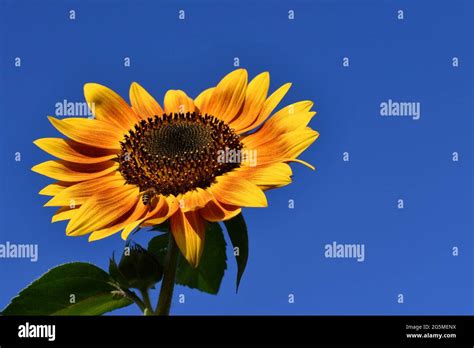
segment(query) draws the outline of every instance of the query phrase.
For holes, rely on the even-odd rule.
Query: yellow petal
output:
[[[274,138],[282,134],[286,133],[300,129],[304,129],[317,112],[303,112],[285,117],[280,117],[272,122],[270,122],[274,117],[270,118],[258,132],[263,137],[270,139]]]
[[[267,202],[266,197],[262,190],[254,184],[240,176],[240,173],[236,172],[231,172],[217,177],[215,183],[208,189],[219,202],[242,207],[267,207]]]
[[[312,170],[315,170],[315,167],[307,162],[303,160],[299,159],[282,159],[282,161],[286,163],[289,162],[294,162],[299,163],[307,167]]]
[[[267,71],[256,76],[249,84],[247,88],[246,95],[243,107],[237,118],[230,124],[231,128],[234,128],[237,133],[240,134],[242,129],[244,129],[254,123],[263,107],[267,96],[270,80],[270,76]]]
[[[70,118],[59,120],[53,117],[47,117],[57,130],[71,139],[81,143],[101,148],[119,150],[121,149],[120,142],[123,138],[124,132],[106,123],[101,121],[82,118]]]
[[[213,92],[215,88],[209,88],[204,91],[198,95],[199,96],[195,98],[194,103],[199,110],[202,115],[209,114],[208,110],[209,106],[209,102]]]
[[[241,167],[236,170],[246,179],[252,183],[258,186],[263,190],[266,190],[272,188],[281,187],[287,185],[291,183],[291,179],[292,171],[289,165],[285,163],[275,163],[267,165],[252,167]]]
[[[193,100],[187,96],[185,92],[180,90],[170,90],[166,92],[164,99],[165,113],[184,113],[191,112],[191,113],[195,111],[195,106]]]
[[[269,140],[284,133],[305,128],[317,112],[309,112],[313,104],[311,101],[302,101],[287,106],[280,110],[267,120],[258,132],[262,137],[266,137]]]
[[[76,236],[90,233],[108,227],[118,220],[122,219],[124,215],[137,205],[139,198],[139,191],[137,187],[130,185],[126,185],[118,188],[112,193],[105,195],[101,195],[93,196],[84,203],[67,225],[66,232],[67,235]]]
[[[244,69],[237,69],[224,77],[215,88],[215,89],[210,97],[207,113],[212,115],[228,123],[237,115],[240,110],[245,99],[247,83],[247,71]]]
[[[277,162],[281,162],[295,159],[318,138],[319,133],[307,127],[306,128],[286,133],[268,141],[264,142],[259,137],[258,132],[242,139],[244,146],[247,151],[257,151],[257,161],[258,165],[264,165]],[[255,146],[256,142],[260,145]]]
[[[246,137],[244,141],[247,147],[256,149],[262,146],[266,143],[274,140],[283,134],[299,130],[304,130],[311,119],[316,113],[314,112],[303,112],[290,116],[292,117],[278,118],[275,122],[270,123],[273,117],[265,123],[263,127],[256,132]]]
[[[56,182],[45,187],[38,193],[41,195],[50,196],[54,196],[58,194],[63,190],[71,185],[71,183],[63,182]]]
[[[309,112],[313,106],[315,104],[311,101],[307,100],[303,101],[300,101],[286,106],[281,109],[274,114],[268,121],[265,125],[268,123],[272,123],[288,117],[290,118],[290,121],[293,115],[305,112]]]
[[[241,208],[223,203],[221,203],[214,199],[206,204],[206,206],[198,211],[201,216],[206,220],[212,222],[225,221],[234,217],[241,212]]]
[[[54,179],[69,182],[81,181],[88,180],[104,176],[118,169],[118,163],[111,161],[94,164],[79,164],[58,160],[56,161],[47,161],[33,167],[31,170],[38,173]]]
[[[170,218],[170,228],[177,245],[183,255],[192,266],[196,268],[199,264],[204,246],[205,234],[205,223],[201,216],[195,212],[191,212],[183,213],[180,209]]]
[[[51,221],[52,223],[60,221],[69,220],[72,218],[79,208],[81,206],[78,206],[74,208],[68,207],[61,207],[53,216]]]
[[[263,106],[263,107],[255,121],[250,125],[244,128],[239,130],[239,134],[246,132],[250,130],[254,129],[264,122],[274,109],[280,102],[286,94],[291,86],[291,83],[287,83],[278,89],[267,98]]]
[[[112,124],[123,130],[128,130],[140,120],[135,113],[127,103],[116,93],[112,90],[102,85],[94,83],[88,83],[84,85],[84,92],[86,100],[92,106],[92,110],[96,119],[102,121]]]
[[[126,225],[122,231],[121,236],[122,240],[126,240],[130,234],[131,233],[140,225],[143,220],[144,219],[140,219],[140,220],[135,221]]]
[[[33,143],[46,152],[56,157],[70,162],[81,163],[95,163],[104,162],[117,157],[117,154],[108,154],[110,155],[92,157],[84,155],[74,148],[77,143],[70,140],[66,140],[61,138],[43,138],[34,141]]]
[[[57,194],[49,201],[44,206],[60,206],[81,205],[91,197],[98,194],[105,195],[109,192],[112,192],[116,189],[125,185],[125,181],[121,175],[118,173],[114,175],[108,175],[98,178],[77,183],[63,190]]]
[[[161,116],[165,113],[159,104],[144,88],[137,83],[133,82],[130,87],[129,96],[130,94],[130,100],[132,107],[141,118],[144,119],[157,115],[157,116]]]

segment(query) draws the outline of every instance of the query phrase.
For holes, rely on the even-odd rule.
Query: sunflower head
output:
[[[261,73],[248,83],[246,70],[238,69],[225,76],[216,86],[206,89],[193,100],[182,90],[170,90],[165,94],[163,107],[139,84],[133,83],[130,88],[130,105],[113,91],[99,84],[86,84],[84,88],[86,101],[94,107],[94,119],[49,117],[53,125],[66,138],[41,138],[33,143],[58,159],[35,165],[31,170],[57,180],[39,192],[52,198],[44,205],[60,207],[51,221],[69,220],[65,233],[72,236],[90,234],[89,240],[98,240],[119,232],[125,240],[139,226],[152,226],[169,220],[172,234],[183,255],[192,266],[198,266],[204,245],[206,221],[221,221],[229,219],[240,213],[242,207],[266,207],[267,203],[264,191],[290,184],[292,172],[288,162],[296,161],[315,169],[297,157],[318,137],[318,133],[307,126],[314,114],[311,101],[300,101],[273,112],[291,86],[287,83],[268,96],[270,78],[268,72]],[[253,161],[248,161],[249,153],[254,154]]]
[[[158,115],[141,121],[126,135],[121,143],[121,151],[118,157],[120,172],[128,184],[133,184],[139,187],[142,192],[149,191],[166,196],[172,194],[176,196],[199,188],[205,189],[211,186],[217,176],[224,174],[239,166],[240,162],[233,162],[219,161],[219,152],[225,149],[240,151],[243,147],[238,136],[227,124],[211,115],[202,115],[196,112],[179,113]]]

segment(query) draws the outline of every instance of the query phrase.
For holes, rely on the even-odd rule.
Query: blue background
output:
[[[166,89],[183,89],[193,97],[232,70],[235,56],[252,77],[263,71],[271,72],[271,90],[290,80],[294,84],[281,106],[300,100],[314,100],[318,114],[311,123],[321,136],[301,157],[318,167],[315,172],[294,163],[294,184],[268,193],[269,208],[244,210],[249,229],[250,257],[239,293],[235,295],[236,264],[228,247],[228,267],[218,297],[177,286],[172,313],[181,314],[473,314],[473,174],[472,165],[473,69],[473,7],[470,1],[264,1],[78,1],[0,1],[0,66],[1,158],[0,243],[38,243],[40,259],[35,264],[26,259],[0,259],[0,307],[4,307],[17,292],[54,265],[71,261],[88,261],[105,268],[113,250],[120,250],[124,243],[118,235],[96,242],[65,236],[65,223],[49,223],[55,208],[42,208],[48,197],[36,195],[39,190],[53,181],[30,171],[31,166],[52,158],[31,144],[37,138],[59,136],[45,117],[55,113],[55,103],[65,100],[83,102],[83,83],[96,82],[109,86],[128,99],[128,87],[133,80],[139,82],[161,101]],[[380,103],[388,100],[421,102],[421,119],[380,117]],[[325,243],[365,243],[365,263],[349,259],[328,259],[323,256]],[[146,244],[152,234],[139,233],[134,240]],[[138,314],[138,309],[132,306],[113,313]],[[123,57],[131,57],[131,68],[123,67]],[[181,292],[187,297],[184,305],[175,301]],[[342,57],[350,57],[350,67],[342,67]],[[185,9],[186,20],[178,20],[178,10]],[[397,199],[404,199],[405,209],[397,209]],[[76,10],[76,20],[69,20],[69,9]],[[397,20],[398,9],[404,10],[405,20]],[[14,57],[21,57],[21,68],[14,67]],[[452,67],[452,57],[459,57],[459,68]],[[350,162],[341,160],[344,151],[350,152]],[[288,293],[295,294],[295,304],[288,304]],[[22,162],[14,161],[14,152],[21,152]],[[288,20],[288,10],[295,10],[295,20]],[[452,162],[452,152],[459,152],[459,162]],[[403,305],[396,302],[399,293],[405,295]],[[451,256],[454,246],[459,247],[459,257]],[[295,200],[295,209],[288,209],[288,200]]]

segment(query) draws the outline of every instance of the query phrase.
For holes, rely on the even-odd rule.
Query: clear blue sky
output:
[[[473,203],[472,136],[473,100],[472,4],[468,1],[259,1],[117,1],[0,1],[0,113],[2,118],[1,157],[0,243],[38,243],[39,261],[0,259],[0,307],[4,307],[13,295],[51,267],[69,261],[88,261],[106,268],[110,254],[124,245],[119,235],[89,244],[86,238],[65,237],[65,223],[50,224],[54,208],[42,208],[47,199],[36,192],[52,181],[30,171],[31,166],[51,158],[31,143],[37,138],[59,136],[46,119],[55,112],[55,104],[64,100],[83,101],[82,87],[88,81],[107,85],[127,98],[130,82],[138,81],[160,100],[167,89],[183,89],[193,97],[232,70],[235,56],[252,76],[262,71],[270,71],[272,90],[289,81],[294,83],[284,102],[313,99],[318,114],[310,124],[322,135],[302,157],[317,167],[315,172],[295,163],[293,185],[268,193],[269,208],[243,211],[249,227],[250,259],[238,295],[234,289],[236,266],[229,249],[229,265],[218,297],[179,286],[175,292],[186,294],[186,303],[173,305],[173,314],[473,314]],[[421,103],[421,119],[380,117],[380,103],[388,100]],[[324,246],[331,242],[365,244],[365,261],[324,258]],[[145,244],[152,235],[144,232],[135,239]],[[131,68],[123,67],[123,57],[131,57]],[[139,313],[132,306],[115,313]],[[14,68],[14,57],[21,57],[22,68]],[[186,20],[178,20],[178,10],[185,9]],[[21,152],[22,162],[14,162],[14,152]],[[452,67],[452,57],[459,57],[459,68]],[[350,162],[341,160],[344,151],[350,152]],[[404,199],[404,210],[397,209],[397,199]],[[295,294],[295,304],[288,304],[288,293]],[[343,56],[350,59],[350,67],[342,67]],[[68,19],[70,9],[76,10],[76,20]],[[288,20],[288,10],[295,10],[295,20]],[[459,152],[459,162],[452,162],[452,152]],[[404,294],[404,304],[397,304],[397,294]],[[404,10],[404,20],[397,20],[398,9]],[[287,209],[289,199],[295,200],[295,209]],[[459,247],[459,256],[452,256],[452,247]]]

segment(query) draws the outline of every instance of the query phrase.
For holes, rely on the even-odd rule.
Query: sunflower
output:
[[[88,235],[91,242],[119,233],[125,240],[135,228],[157,225],[169,220],[171,232],[181,252],[191,265],[197,267],[204,247],[206,222],[224,221],[238,215],[243,207],[267,207],[267,200],[263,191],[291,184],[292,171],[287,162],[299,162],[313,169],[311,165],[296,158],[318,138],[318,133],[307,126],[314,115],[312,101],[302,101],[286,106],[269,117],[291,87],[290,83],[285,84],[268,96],[270,77],[268,72],[261,73],[249,82],[246,69],[238,69],[225,76],[216,86],[205,90],[193,100],[183,90],[167,90],[162,107],[140,84],[132,83],[129,94],[131,106],[112,90],[99,84],[89,83],[84,86],[85,99],[93,108],[94,118],[48,118],[53,126],[67,138],[41,138],[33,143],[57,159],[35,165],[31,170],[58,181],[45,187],[39,194],[53,197],[44,205],[59,207],[51,222],[69,220],[65,233],[70,236]]]

